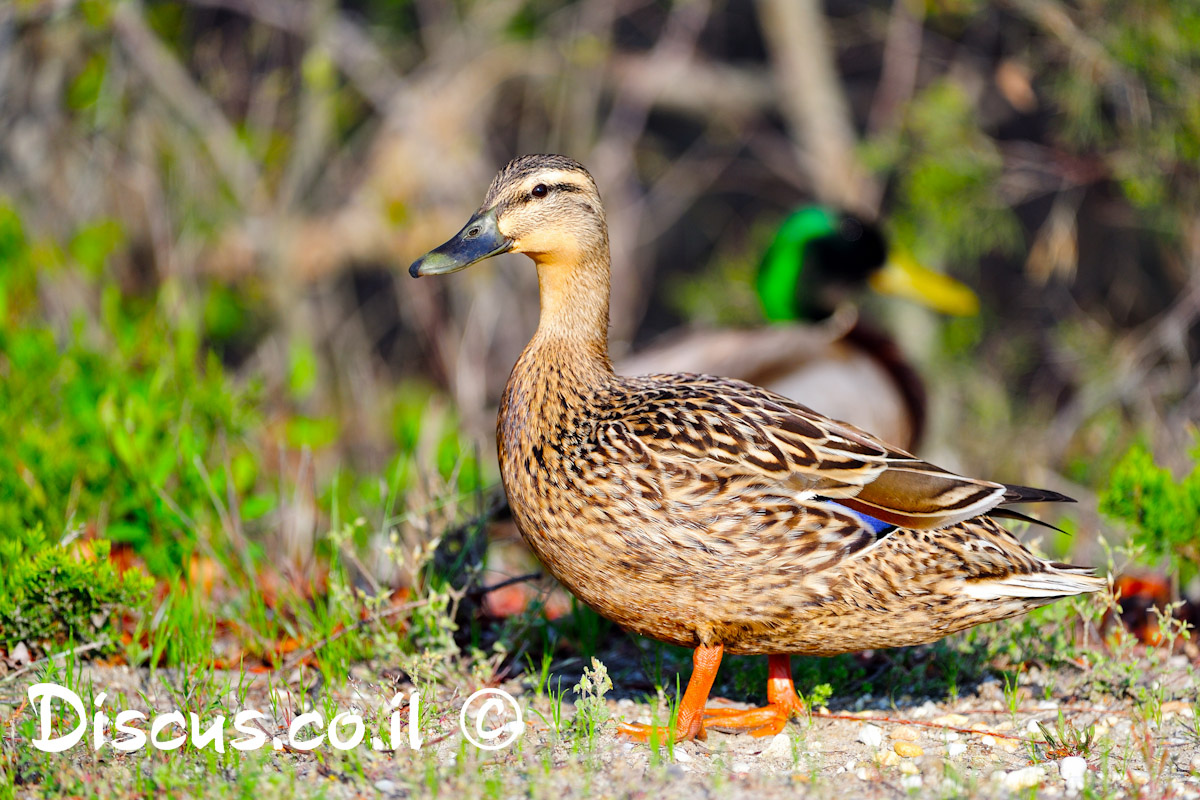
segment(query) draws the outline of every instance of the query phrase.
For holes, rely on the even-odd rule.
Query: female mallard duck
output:
[[[790,676],[789,653],[821,655],[929,642],[977,624],[1013,616],[1065,596],[1097,590],[1103,583],[1084,568],[1045,562],[994,521],[1007,502],[1065,500],[1061,495],[954,475],[770,391],[739,381],[692,373],[630,377],[614,375],[608,356],[609,248],[605,218],[596,185],[583,166],[564,156],[536,155],[514,159],[495,178],[480,209],[454,238],[416,261],[409,270],[413,277],[454,272],[502,252],[524,252],[537,264],[542,314],[537,332],[516,363],[503,394],[498,421],[499,465],[514,517],[529,546],[554,576],[585,603],[630,631],[694,649],[694,670],[679,708],[676,737],[702,737],[707,727],[776,733],[801,706]],[[724,652],[770,655],[769,706],[748,711],[707,711],[705,703]],[[620,731],[639,740],[668,733],[626,723]]]
[[[918,445],[924,428],[926,400],[923,382],[891,337],[864,323],[847,302],[867,286],[881,293],[903,297],[945,314],[970,315],[978,311],[978,299],[970,289],[946,275],[924,268],[904,252],[890,252],[881,229],[851,214],[811,205],[794,211],[779,228],[758,269],[755,286],[768,327],[700,329],[671,334],[619,362],[618,370],[629,375],[690,370],[722,375],[754,383],[866,429],[911,451]]]

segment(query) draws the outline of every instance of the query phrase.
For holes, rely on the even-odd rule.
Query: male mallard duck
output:
[[[756,328],[697,329],[673,334],[619,361],[618,371],[629,374],[690,370],[723,375],[754,383],[871,431],[884,440],[913,450],[921,440],[926,410],[924,384],[891,337],[862,322],[846,301],[868,286],[881,293],[903,297],[946,314],[969,315],[978,311],[978,299],[970,289],[949,277],[923,267],[904,252],[890,253],[886,238],[877,226],[848,213],[809,205],[792,213],[781,225],[762,259],[755,282],[764,317],[772,325]]]
[[[790,676],[789,654],[824,655],[929,642],[974,625],[1013,616],[1056,599],[1102,588],[1089,569],[1040,560],[995,521],[1009,502],[1067,500],[1062,495],[955,475],[772,392],[741,381],[691,373],[628,377],[615,375],[608,356],[609,248],[605,217],[596,185],[584,166],[561,155],[534,155],[514,159],[496,176],[479,210],[454,238],[411,264],[412,276],[450,273],[502,252],[525,252],[537,265],[541,307],[540,325],[512,371],[502,398],[497,431],[502,478],[515,519],[527,543],[550,572],[583,602],[630,631],[694,649],[694,668],[676,720],[676,738],[702,737],[707,727],[777,733],[801,705]],[[769,654],[768,706],[748,711],[709,711],[704,708],[723,653]],[[667,735],[646,725],[622,724],[621,732],[638,740]]]

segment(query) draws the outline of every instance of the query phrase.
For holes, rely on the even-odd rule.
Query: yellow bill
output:
[[[923,266],[907,253],[894,253],[882,269],[871,275],[869,281],[871,287],[878,292],[907,299],[944,314],[958,316],[972,316],[979,312],[979,299],[971,289],[956,279]]]

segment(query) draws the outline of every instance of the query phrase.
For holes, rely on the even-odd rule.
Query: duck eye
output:
[[[864,227],[861,221],[854,217],[847,215],[841,220],[841,234],[844,239],[849,242],[857,242],[863,235],[864,231]]]
[[[548,193],[548,187],[544,184],[536,184],[531,191],[532,196],[539,198],[545,197]]]

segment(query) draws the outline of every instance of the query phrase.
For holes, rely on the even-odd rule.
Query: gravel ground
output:
[[[1029,670],[1014,692],[988,677],[957,699],[887,702],[868,696],[830,699],[834,710],[818,709],[811,718],[792,722],[782,734],[765,738],[710,732],[708,739],[657,751],[616,738],[610,721],[589,736],[569,703],[558,703],[561,734],[554,731],[556,704],[515,681],[502,685],[523,708],[524,732],[512,746],[490,753],[465,742],[457,719],[466,691],[422,693],[421,749],[407,747],[407,705],[399,709],[402,748],[378,753],[366,743],[343,752],[326,743],[309,752],[269,747],[241,754],[227,744],[225,754],[194,750],[117,752],[110,745],[93,752],[90,735],[65,753],[41,753],[33,748],[35,709],[19,705],[33,679],[27,675],[0,685],[0,719],[15,719],[5,732],[4,764],[16,796],[219,796],[440,797],[757,797],[981,797],[1044,796],[1200,798],[1200,729],[1196,663],[1177,655],[1148,670],[1124,699],[1097,695],[1086,669]],[[204,728],[216,715],[253,707],[267,713],[261,730],[281,736],[298,713],[314,709],[330,715],[352,710],[366,717],[367,736],[389,726],[387,703],[403,685],[392,675],[356,666],[347,685],[333,689],[314,684],[311,672],[281,676],[214,673],[203,678],[176,672],[85,666],[71,685],[88,703],[89,691],[109,693],[103,708],[112,716],[124,709],[197,710]],[[651,707],[627,697],[600,701],[609,718],[650,721]],[[484,731],[512,721],[510,714],[487,716]],[[1065,743],[1043,741],[1039,722]],[[1085,746],[1070,740],[1090,729],[1092,738]],[[669,712],[660,703],[659,720]],[[229,728],[228,742],[240,735]]]

